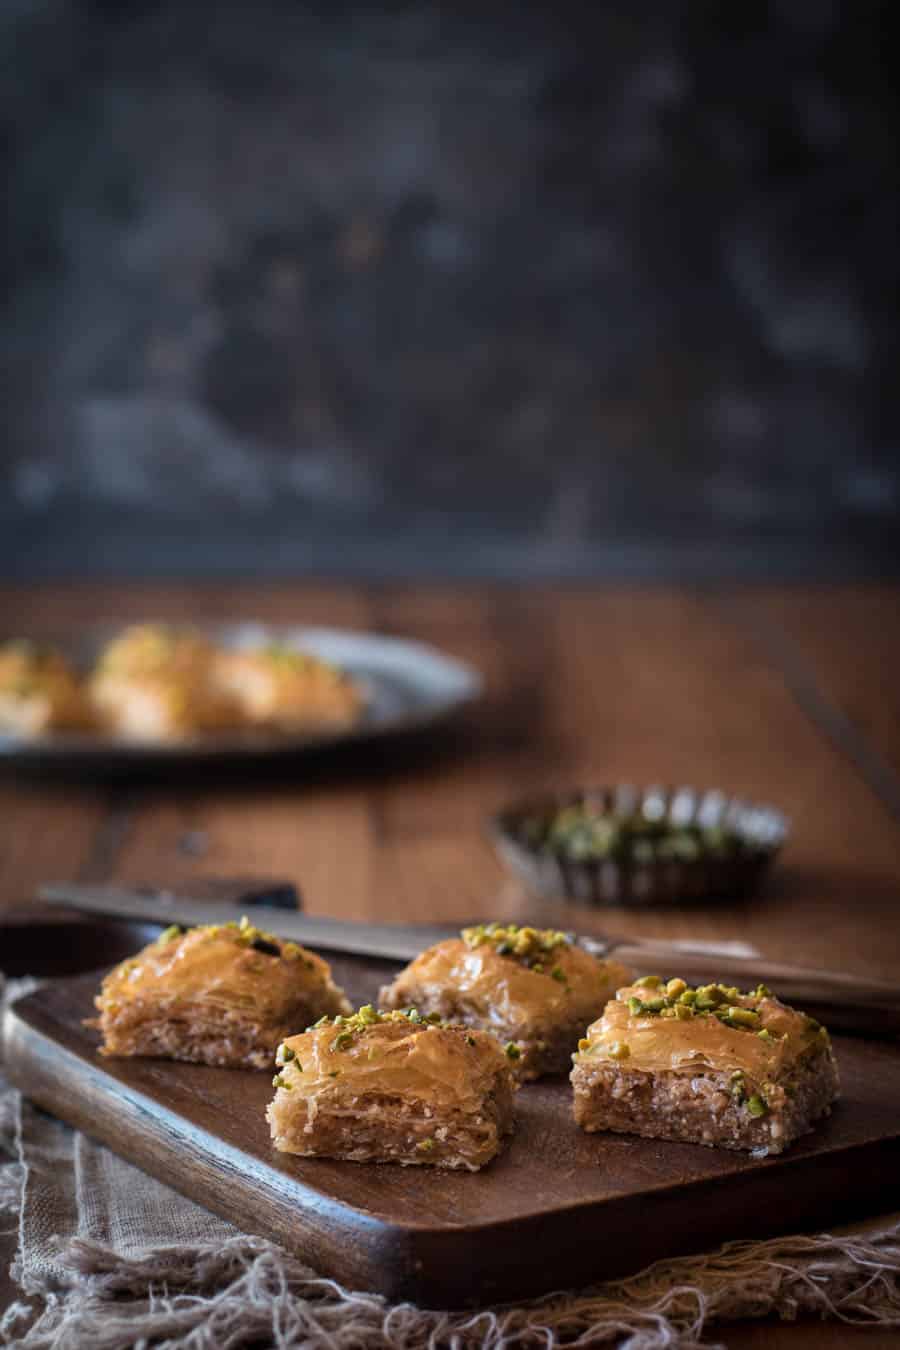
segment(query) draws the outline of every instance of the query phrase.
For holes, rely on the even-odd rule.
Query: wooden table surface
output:
[[[427,640],[476,665],[486,677],[486,697],[443,731],[401,743],[230,774],[187,771],[108,783],[0,776],[0,914],[10,923],[46,911],[32,900],[42,879],[185,880],[197,875],[283,875],[299,882],[308,911],[349,918],[452,920],[485,916],[522,917],[614,933],[749,939],[769,956],[900,980],[900,587],[777,588],[473,587],[213,584],[187,587],[155,585],[0,587],[0,629],[42,634],[111,619],[243,619],[352,627]],[[485,815],[514,797],[543,788],[614,780],[716,786],[780,806],[792,820],[791,838],[762,896],[750,905],[705,910],[589,913],[572,907],[537,905],[506,879],[483,833]],[[731,1326],[722,1335],[729,1345],[827,1349],[854,1340],[873,1348],[900,1343],[896,1335],[813,1324],[781,1325]]]

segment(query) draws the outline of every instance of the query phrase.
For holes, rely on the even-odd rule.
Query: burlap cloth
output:
[[[236,1347],[429,1348],[619,1345],[635,1350],[716,1345],[712,1324],[725,1319],[812,1314],[858,1324],[900,1327],[900,1216],[832,1234],[729,1244],[713,1254],[664,1261],[629,1279],[472,1314],[442,1312],[389,1304],[378,1296],[347,1291],[270,1242],[244,1234],[20,1099],[0,1074],[0,1225],[18,1226],[18,1249],[12,1272],[24,1295],[0,1317],[0,1344],[60,1350],[114,1350],[152,1345],[160,1350],[231,1350]]]

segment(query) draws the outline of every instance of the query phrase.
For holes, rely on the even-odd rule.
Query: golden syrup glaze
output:
[[[374,1021],[350,1030],[359,1017],[329,1019],[287,1039],[279,1048],[276,1061],[279,1067],[274,1083],[282,1100],[285,1094],[300,1094],[312,1116],[316,1101],[329,1094],[342,1098],[372,1094],[424,1102],[440,1110],[481,1111],[486,1096],[495,1087],[498,1075],[511,1078],[510,1063],[500,1043],[492,1034],[422,1019],[408,1011],[379,1014],[370,1008],[359,1010],[374,1017]]]
[[[182,934],[170,932],[107,974],[95,1003],[100,1012],[112,1012],[138,999],[163,1007],[169,1003],[184,1002],[245,1009],[258,1021],[278,1020],[284,1010],[307,996],[311,1006],[350,1009],[330,977],[330,968],[324,960],[296,944],[283,941],[242,921],[241,925],[201,926]],[[253,941],[272,947],[273,951],[257,950]]]
[[[425,1006],[448,992],[465,1003],[467,1012],[513,1036],[526,1036],[537,1025],[544,1026],[581,1019],[585,1025],[620,986],[632,978],[629,969],[614,961],[600,961],[559,933],[549,950],[534,949],[524,958],[497,950],[505,944],[491,940],[472,941],[473,930],[464,930],[470,936],[446,940],[424,951],[399,975],[392,988],[392,1000],[402,1003],[409,991],[410,1002],[421,1001]],[[531,932],[549,936],[549,930],[513,930]]]
[[[816,1021],[782,1003],[765,988],[742,995],[726,986],[704,986],[708,989],[729,989],[729,1001],[718,1004],[719,1014],[713,1009],[680,1016],[634,1009],[635,999],[643,1005],[665,995],[666,986],[661,983],[658,989],[640,983],[620,989],[602,1016],[588,1028],[574,1061],[585,1066],[606,1058],[618,1062],[622,1068],[651,1072],[691,1073],[705,1070],[741,1074],[756,1083],[779,1078],[801,1060],[828,1048],[828,1034]],[[748,1014],[747,1025],[728,1025],[729,1008]]]

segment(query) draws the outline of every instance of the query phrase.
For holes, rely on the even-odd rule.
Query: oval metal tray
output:
[[[222,646],[236,648],[278,644],[305,650],[343,670],[362,686],[366,703],[361,718],[351,727],[299,734],[270,730],[241,730],[206,733],[174,742],[128,741],[97,732],[55,733],[31,739],[0,731],[0,759],[28,762],[84,762],[86,767],[138,761],[173,763],[240,757],[278,756],[374,739],[433,725],[482,693],[482,678],[474,668],[426,644],[361,632],[243,622],[224,625],[194,623],[189,626]],[[41,634],[39,639],[58,648],[79,669],[88,670],[103,646],[124,627],[124,623],[93,627],[73,636]]]

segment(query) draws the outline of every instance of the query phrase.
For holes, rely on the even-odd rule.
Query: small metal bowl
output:
[[[488,823],[489,834],[500,858],[531,892],[546,898],[565,898],[590,905],[645,906],[723,902],[745,899],[756,890],[765,871],[788,835],[788,820],[774,807],[745,802],[717,790],[698,791],[689,787],[615,785],[546,795],[517,803],[495,814]],[[736,851],[704,854],[696,858],[656,857],[640,860],[628,855],[575,859],[538,842],[544,827],[565,808],[584,807],[598,818],[637,820],[674,829],[725,829],[738,840]]]

